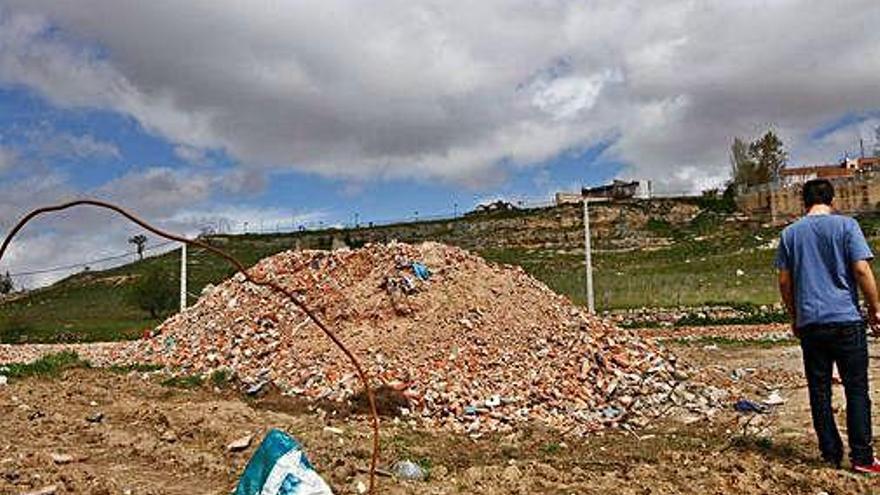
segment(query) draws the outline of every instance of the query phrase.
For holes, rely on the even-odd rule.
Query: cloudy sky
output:
[[[115,200],[169,228],[192,233],[209,224],[254,230],[351,222],[356,212],[361,222],[449,213],[495,197],[526,201],[546,201],[554,191],[619,178],[653,179],[658,191],[694,191],[725,181],[728,171],[727,149],[734,135],[751,138],[771,127],[783,136],[794,164],[831,162],[858,151],[860,136],[871,149],[880,111],[880,13],[875,0],[803,1],[562,1],[241,1],[0,0],[0,230],[5,230],[29,207],[85,195]],[[124,253],[130,228],[104,214],[77,212],[33,226],[0,268],[21,272]],[[39,284],[57,277],[58,273],[22,278],[23,283]]]

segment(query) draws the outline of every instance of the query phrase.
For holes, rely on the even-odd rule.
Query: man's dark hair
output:
[[[823,179],[816,179],[806,182],[803,188],[803,199],[805,207],[809,208],[817,204],[822,204],[830,206],[834,197],[834,189],[830,181]]]

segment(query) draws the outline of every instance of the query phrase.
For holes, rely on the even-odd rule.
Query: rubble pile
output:
[[[539,421],[577,434],[614,426],[639,426],[669,408],[686,409],[690,414],[709,415],[720,405],[717,390],[709,393],[686,381],[688,370],[668,351],[610,322],[588,315],[518,268],[492,264],[461,249],[435,243],[415,245],[392,243],[353,250],[285,252],[260,261],[250,272],[257,279],[270,279],[293,291],[330,326],[376,380],[402,392],[411,402],[404,414],[425,424],[478,435],[488,431],[506,430],[521,422]],[[229,280],[206,291],[197,304],[160,325],[151,338],[138,342],[129,360],[158,363],[181,373],[209,373],[225,369],[253,388],[270,381],[286,392],[317,400],[348,400],[362,387],[347,359],[293,303],[270,289],[247,283],[241,273]]]

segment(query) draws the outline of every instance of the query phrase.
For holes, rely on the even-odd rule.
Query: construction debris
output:
[[[354,250],[285,252],[263,260],[250,270],[254,278],[271,280],[295,292],[319,317],[328,322],[369,371],[375,381],[400,392],[411,403],[399,412],[428,426],[442,427],[476,436],[492,431],[507,430],[519,423],[537,421],[577,434],[610,427],[643,425],[660,412],[674,407],[692,414],[710,414],[721,405],[707,398],[700,386],[687,382],[688,370],[671,352],[605,320],[589,315],[516,267],[495,265],[458,248],[435,243],[415,245],[392,243]],[[287,393],[317,400],[347,401],[362,388],[349,363],[292,302],[268,289],[245,282],[242,273],[206,292],[195,305],[165,322],[147,339],[119,358],[132,362],[155,362],[182,374],[209,374],[218,370],[231,371],[244,385],[257,388],[270,381]],[[413,276],[413,263],[426,267],[431,277]]]
[[[68,464],[74,461],[74,457],[68,454],[56,453],[51,453],[50,456],[53,462],[60,465]]]
[[[392,468],[395,476],[400,480],[413,481],[423,481],[427,478],[427,474],[421,466],[409,460],[403,460],[395,463]]]
[[[226,446],[226,450],[229,452],[237,452],[245,450],[250,446],[253,440],[254,436],[253,434],[249,434],[235,440]]]

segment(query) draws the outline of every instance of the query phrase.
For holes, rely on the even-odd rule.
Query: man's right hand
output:
[[[871,333],[874,337],[880,337],[880,310],[873,309],[869,309],[868,314],[868,323],[870,327]]]

